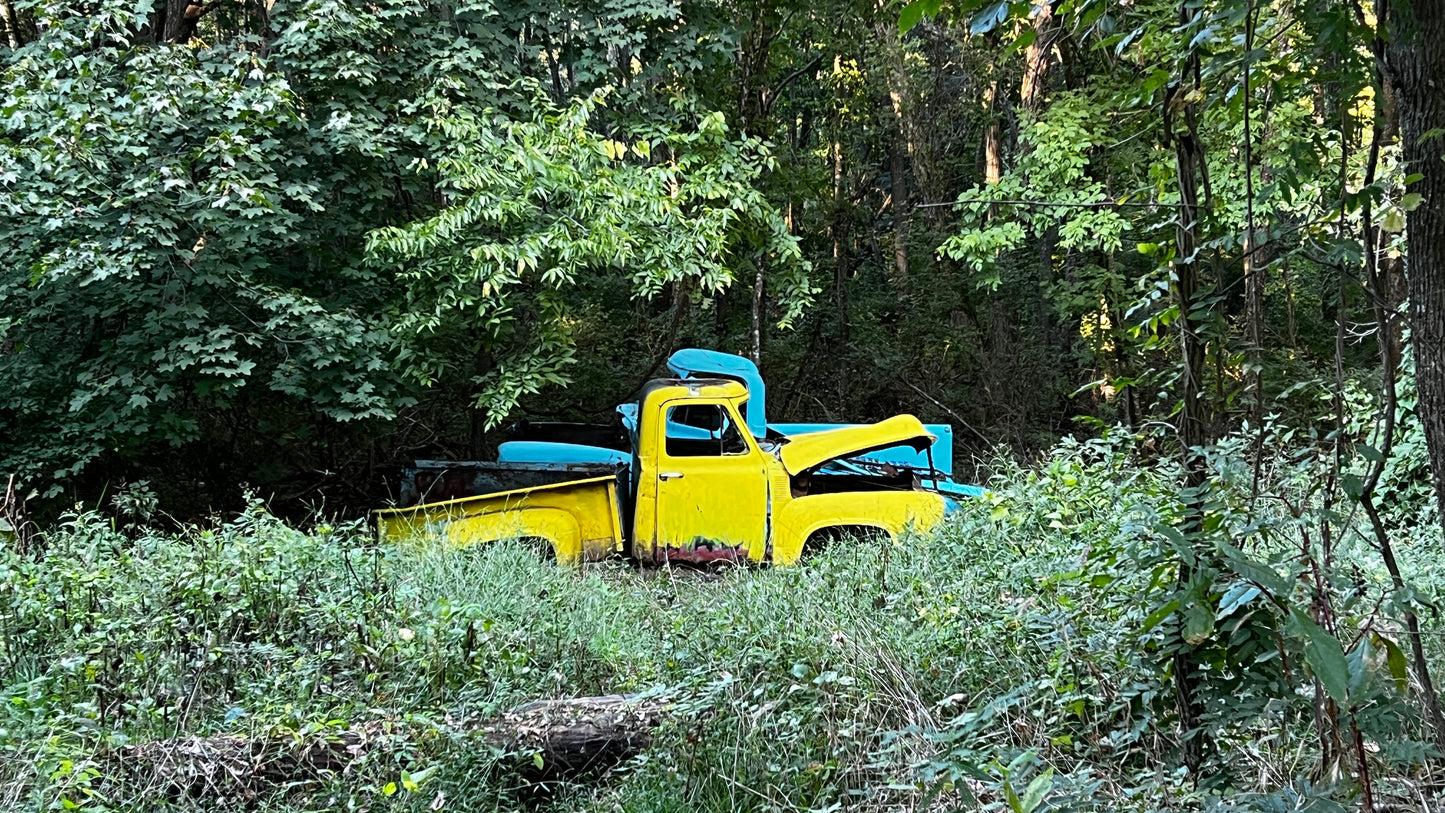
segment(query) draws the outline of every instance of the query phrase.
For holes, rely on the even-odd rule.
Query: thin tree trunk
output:
[[[912,130],[913,96],[910,89],[903,46],[896,27],[885,19],[877,28],[878,34],[884,38],[889,58],[887,81],[895,126],[890,154],[891,204],[893,215],[893,248],[896,279],[900,289],[906,293],[909,279],[909,261],[908,250],[911,226],[911,208],[909,204],[906,170],[908,159],[912,157],[915,145]]]
[[[835,133],[832,145],[833,210],[831,227],[835,268],[835,304],[838,321],[838,341],[841,346],[846,346],[849,340],[849,323],[847,285],[851,272],[849,266],[849,216],[844,179],[844,158],[840,135]],[[842,58],[840,53],[834,56],[833,70],[835,78],[842,75]]]
[[[761,366],[762,335],[763,329],[765,297],[765,260],[760,252],[758,258],[752,296],[751,311],[751,345],[750,356],[755,365]]]
[[[1166,100],[1166,130],[1174,148],[1180,204],[1176,226],[1177,253],[1174,263],[1175,297],[1179,312],[1176,323],[1179,337],[1182,366],[1179,388],[1180,406],[1177,429],[1185,475],[1186,507],[1181,530],[1187,539],[1196,536],[1202,528],[1202,490],[1206,482],[1205,460],[1199,450],[1207,442],[1203,378],[1206,358],[1205,347],[1194,319],[1198,281],[1199,182],[1203,172],[1204,151],[1198,137],[1195,104],[1183,100],[1198,81],[1199,63],[1197,53],[1191,51],[1181,68],[1178,84],[1171,89],[1172,98]],[[1203,762],[1205,735],[1199,724],[1204,710],[1197,694],[1193,647],[1184,640],[1182,626],[1173,668],[1186,766],[1197,780]],[[1180,27],[1189,27],[1200,12],[1186,0],[1179,8]],[[1178,578],[1181,588],[1193,580],[1193,566],[1181,558]],[[1173,121],[1175,114],[1183,121]]]
[[[554,46],[549,35],[544,41],[543,48],[546,55],[553,92],[554,102],[560,105],[564,98],[561,76],[561,70],[557,50]]]
[[[1002,178],[1002,131],[998,99],[1001,89],[999,80],[996,75],[985,90],[984,101],[987,108],[988,122],[984,137],[984,182],[989,185],[997,184]]]
[[[893,220],[893,233],[892,238],[896,281],[900,290],[907,293],[909,280],[909,259],[908,252],[910,229],[910,215],[905,174],[905,153],[896,141],[890,155],[890,165]]]
[[[1246,197],[1246,226],[1243,265],[1246,294],[1246,321],[1245,342],[1249,363],[1246,377],[1247,387],[1252,397],[1252,419],[1263,443],[1262,424],[1265,408],[1262,374],[1264,330],[1264,277],[1257,254],[1261,247],[1256,242],[1256,225],[1254,203],[1254,167],[1251,70],[1251,60],[1254,47],[1255,11],[1253,0],[1249,0],[1246,12],[1245,55],[1243,73],[1243,136]],[[1262,453],[1262,448],[1256,448],[1257,455]]]

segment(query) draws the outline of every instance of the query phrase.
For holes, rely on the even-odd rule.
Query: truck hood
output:
[[[789,475],[795,475],[836,459],[856,456],[895,446],[908,445],[921,452],[933,444],[936,439],[915,416],[900,415],[875,424],[854,426],[790,437],[776,453]]]

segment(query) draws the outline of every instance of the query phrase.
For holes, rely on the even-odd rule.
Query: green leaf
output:
[[[1409,689],[1409,673],[1407,659],[1400,647],[1392,640],[1376,633],[1374,637],[1376,644],[1386,651],[1386,662],[1397,689],[1401,695],[1407,694]]]
[[[1009,808],[1012,813],[1024,813],[1021,800],[1014,789],[1010,780],[1004,778],[1003,786],[1006,802]]]
[[[1232,586],[1221,599],[1216,618],[1221,619],[1228,617],[1238,608],[1247,604],[1260,595],[1262,591],[1255,585],[1248,582],[1241,582]]]
[[[1262,587],[1273,597],[1281,599],[1288,597],[1291,590],[1291,584],[1270,566],[1255,561],[1242,551],[1228,544],[1221,544],[1221,549],[1230,568],[1244,578]]]
[[[1380,228],[1389,233],[1399,233],[1404,231],[1407,225],[1407,219],[1405,213],[1400,208],[1393,208],[1386,209],[1380,221]]]
[[[1343,472],[1340,479],[1343,490],[1350,499],[1358,501],[1362,497],[1364,489],[1364,481],[1357,475],[1350,472]]]
[[[1342,705],[1347,703],[1350,669],[1340,642],[1311,618],[1297,609],[1291,609],[1292,620],[1303,636],[1305,661],[1330,697]]]
[[[1010,53],[1016,53],[1028,47],[1033,44],[1037,37],[1037,30],[1030,28],[1023,31],[1009,46],[1007,50]]]
[[[1178,600],[1171,600],[1148,615],[1141,626],[1140,633],[1147,633],[1171,615],[1179,606]]]
[[[1197,646],[1205,642],[1214,631],[1214,613],[1207,603],[1196,599],[1184,608],[1184,620],[1182,632],[1183,640],[1192,646]]]
[[[905,34],[915,26],[925,15],[925,10],[928,0],[915,0],[904,6],[900,13],[899,20],[899,34]]]
[[[1020,808],[1023,813],[1033,813],[1043,801],[1045,797],[1052,788],[1053,768],[1049,768],[1031,781],[1020,801]]]
[[[1349,682],[1347,688],[1347,696],[1361,697],[1369,691],[1370,680],[1373,675],[1372,664],[1375,652],[1371,636],[1362,636],[1355,648],[1346,654],[1346,660],[1349,671]]]

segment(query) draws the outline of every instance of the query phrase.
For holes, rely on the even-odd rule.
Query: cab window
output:
[[[747,454],[748,448],[739,429],[721,404],[688,404],[669,408],[666,417],[666,454],[671,457],[693,457],[736,455]]]

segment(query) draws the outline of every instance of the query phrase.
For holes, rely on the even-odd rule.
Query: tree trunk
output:
[[[893,233],[892,237],[896,280],[900,289],[906,293],[909,279],[909,263],[908,248],[910,237],[911,210],[908,198],[906,168],[914,149],[911,122],[913,103],[902,42],[895,26],[885,20],[877,29],[879,36],[883,37],[888,51],[887,85],[892,108],[895,126],[890,154],[891,204],[893,215]]]
[[[1000,82],[996,76],[985,90],[984,99],[987,109],[988,122],[984,138],[984,178],[987,185],[996,185],[1002,178],[1002,131],[999,107]]]
[[[0,26],[4,27],[8,46],[13,50],[20,47],[19,32],[17,18],[12,5],[8,0],[0,0]]]
[[[751,312],[751,340],[750,357],[755,365],[761,366],[761,359],[763,324],[765,316],[765,260],[760,252],[758,258],[752,295]]]
[[[1381,52],[1386,81],[1381,94],[1385,107],[1372,144],[1367,182],[1372,180],[1378,146],[1393,139],[1397,130],[1403,137],[1407,172],[1420,172],[1425,176],[1410,190],[1424,195],[1424,202],[1407,216],[1408,268],[1406,275],[1417,364],[1418,412],[1424,424],[1438,502],[1445,489],[1445,379],[1445,243],[1445,174],[1440,168],[1441,141],[1422,143],[1427,132],[1445,126],[1445,102],[1437,85],[1445,76],[1445,14],[1434,0],[1416,0],[1413,7],[1378,1],[1376,11],[1380,24],[1391,34]],[[1401,302],[1400,263],[1378,252],[1387,235],[1373,232],[1369,199],[1364,206],[1366,269],[1373,295],[1384,383],[1381,458],[1371,468],[1360,497],[1396,589],[1405,586],[1387,531],[1374,503],[1374,492],[1394,440],[1396,404],[1396,370],[1403,351],[1403,329],[1397,316]],[[1418,617],[1408,609],[1404,614],[1414,670],[1437,747],[1445,742],[1445,721],[1424,652]]]
[[[344,774],[366,755],[396,748],[398,740],[409,745],[414,742],[397,734],[435,735],[435,731],[398,731],[390,722],[376,721],[333,732],[253,738],[224,734],[207,737],[189,736],[124,746],[114,752],[106,781],[145,788],[147,795],[176,801],[216,803],[251,798],[283,788],[322,782]],[[668,713],[665,699],[621,695],[543,700],[517,707],[494,719],[452,729],[460,733],[479,732],[489,745],[517,758],[513,762],[498,762],[497,769],[514,771],[534,785],[602,773],[648,746],[652,730]]]
[[[608,695],[604,696],[546,700],[537,701],[506,712],[502,717],[483,726],[488,742],[518,756],[518,764],[523,774],[534,781],[545,781],[578,776],[612,767],[646,747],[651,738],[651,729],[661,722],[666,710],[666,703],[657,699],[641,699],[634,695]],[[534,761],[533,754],[542,756],[540,766]]]
[[[215,0],[209,3],[198,0],[166,0],[158,4],[151,18],[152,30],[159,33],[158,42],[168,42],[176,44],[187,44],[195,35],[201,18],[214,8]]]
[[[1246,319],[1245,342],[1249,363],[1246,375],[1247,389],[1251,392],[1252,402],[1251,419],[1260,433],[1265,410],[1262,373],[1263,364],[1265,281],[1258,252],[1263,248],[1256,243],[1256,222],[1254,204],[1254,164],[1252,106],[1251,61],[1254,48],[1255,8],[1252,0],[1246,10],[1245,57],[1243,71],[1243,135],[1246,200],[1246,229],[1243,250],[1243,269],[1246,293]],[[1263,450],[1256,448],[1256,455]]]
[[[837,340],[840,346],[846,346],[849,341],[850,323],[847,285],[852,273],[849,266],[850,254],[849,236],[851,215],[845,189],[844,156],[840,133],[835,133],[831,148],[832,155],[833,205],[831,230],[833,255],[835,263],[835,305],[837,309],[838,327]],[[835,55],[833,67],[835,77],[842,76],[842,55]],[[841,120],[837,125],[841,131],[842,124]],[[842,372],[846,377],[846,367]]]
[[[1023,109],[1032,113],[1037,112],[1042,103],[1043,91],[1046,85],[1052,61],[1051,54],[1056,26],[1051,6],[1047,4],[1035,6],[1036,12],[1033,19],[1034,39],[1025,50],[1024,71],[1020,89],[1020,98]]]
[[[1198,284],[1199,181],[1203,178],[1205,154],[1198,137],[1195,103],[1186,100],[1191,90],[1198,88],[1199,64],[1197,53],[1191,51],[1181,67],[1179,79],[1165,102],[1165,131],[1174,148],[1180,204],[1176,226],[1177,255],[1174,261],[1174,294],[1179,313],[1176,322],[1179,337],[1182,368],[1179,387],[1180,409],[1176,423],[1185,474],[1185,511],[1180,530],[1186,538],[1193,538],[1202,530],[1202,490],[1206,482],[1205,460],[1199,450],[1207,441],[1203,380],[1206,355],[1203,340],[1193,318]],[[1173,668],[1186,766],[1197,781],[1203,761],[1206,734],[1198,726],[1204,709],[1197,694],[1193,646],[1184,641],[1182,626]],[[1180,6],[1181,29],[1197,22],[1198,10],[1186,0]],[[1193,580],[1193,565],[1181,558],[1178,578],[1181,588]]]
[[[906,293],[909,280],[909,259],[908,252],[910,229],[910,214],[905,173],[905,154],[901,144],[895,142],[890,157],[891,193],[893,216],[893,228],[892,243],[894,258],[895,280],[900,290]]]
[[[1445,139],[1426,136],[1445,129],[1445,5],[1438,0],[1381,0],[1381,12],[1388,34],[1384,60],[1390,82],[1396,91],[1406,171],[1423,175],[1409,190],[1423,196],[1423,202],[1407,215],[1408,264],[1407,269],[1412,336],[1415,351],[1419,414],[1426,437],[1437,501],[1445,494],[1445,165],[1442,161]],[[1445,522],[1445,510],[1440,511],[1441,520]]]

